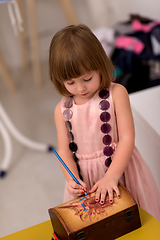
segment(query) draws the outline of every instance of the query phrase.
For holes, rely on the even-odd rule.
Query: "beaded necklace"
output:
[[[111,145],[112,141],[112,139],[110,135],[109,134],[111,131],[111,125],[107,122],[109,121],[111,117],[109,112],[107,111],[110,107],[110,105],[109,101],[105,100],[109,97],[110,94],[108,90],[106,89],[104,89],[99,92],[99,96],[101,100],[99,104],[99,108],[103,111],[102,112],[100,115],[100,119],[102,122],[101,128],[101,132],[104,133],[104,138],[103,136],[102,141],[105,146],[103,150],[104,155],[106,156],[105,164],[108,168],[110,165],[112,160],[111,159],[112,154],[113,156],[114,151]],[[63,112],[63,116],[65,120],[66,127],[68,131],[68,136],[70,141],[69,145],[69,149],[73,152],[73,156],[74,160],[76,163],[79,174],[80,179],[83,180],[83,179],[80,173],[80,168],[78,162],[79,159],[77,158],[76,153],[78,149],[78,147],[76,143],[74,141],[74,136],[72,132],[72,125],[70,121],[70,120],[73,116],[73,112],[72,112],[71,108],[73,105],[73,97],[69,97],[64,103],[64,107],[66,108]]]

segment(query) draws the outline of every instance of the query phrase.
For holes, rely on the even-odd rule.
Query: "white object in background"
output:
[[[8,132],[7,131],[2,121],[0,119],[0,131],[2,135],[4,142],[4,149],[5,147],[4,157],[2,161],[1,168],[3,172],[6,172],[10,163],[11,158],[12,154],[12,146],[11,139]]]
[[[130,94],[130,99],[134,120],[135,124],[135,128],[136,134],[135,143],[142,156],[148,165],[154,177],[158,188],[160,193],[160,109],[159,105],[160,101],[160,86],[158,86],[147,89],[134,93]]]
[[[114,44],[115,34],[115,30],[112,28],[100,27],[102,28],[97,28],[93,30],[93,32],[99,40],[101,43],[107,55],[110,57],[115,47]]]
[[[22,144],[32,149],[40,151],[49,151],[47,152],[53,151],[54,148],[52,146],[45,144],[36,142],[26,137],[18,131],[9,118],[7,114],[1,104],[0,102],[0,131],[2,135],[4,142],[5,148],[5,152],[4,157],[2,161],[0,173],[0,177],[4,177],[8,169],[9,165],[11,161],[12,153],[12,146],[10,137],[8,132],[7,131],[7,127],[10,132],[16,139],[18,141]],[[2,122],[1,120],[2,118]]]
[[[11,21],[11,24],[13,28],[15,36],[16,35],[18,35],[18,30],[22,32],[24,30],[22,26],[23,20],[21,16],[17,2],[14,0],[0,0],[1,5],[3,3],[7,3],[9,16]]]

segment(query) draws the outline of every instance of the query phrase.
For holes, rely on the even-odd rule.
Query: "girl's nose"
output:
[[[83,93],[84,92],[86,88],[85,85],[81,84],[80,83],[77,87],[77,91],[81,93]]]

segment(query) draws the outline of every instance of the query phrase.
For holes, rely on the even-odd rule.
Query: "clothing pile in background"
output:
[[[160,84],[160,21],[156,21],[137,15],[131,15],[129,21],[125,22],[119,23],[112,29],[98,29],[94,32],[101,42],[107,54],[111,58],[116,70],[116,82],[120,83],[126,87],[129,93],[135,92],[140,90]]]

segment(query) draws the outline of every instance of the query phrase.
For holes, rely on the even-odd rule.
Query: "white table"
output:
[[[160,105],[159,107],[160,101],[160,86],[157,86],[152,88],[146,89],[135,93],[129,94],[130,98],[132,110],[135,124],[136,137],[135,142],[137,147],[147,164],[148,164],[157,184],[160,193]]]

